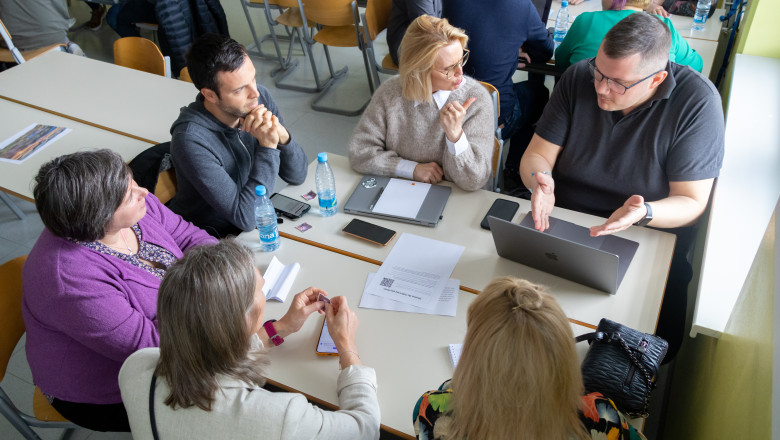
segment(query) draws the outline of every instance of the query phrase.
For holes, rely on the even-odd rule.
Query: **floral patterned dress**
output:
[[[579,415],[584,427],[594,440],[646,440],[643,434],[637,431],[628,421],[627,417],[618,410],[613,401],[596,392],[582,396]],[[426,393],[420,398],[415,406],[413,414],[415,431],[419,440],[433,440],[434,426],[437,420],[452,410],[452,401],[453,391],[449,380],[441,385],[438,390],[430,391]]]

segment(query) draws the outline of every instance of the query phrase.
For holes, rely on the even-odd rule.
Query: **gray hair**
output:
[[[654,71],[664,69],[669,60],[669,54],[671,43],[671,33],[669,29],[658,17],[642,12],[637,12],[629,15],[614,26],[608,31],[602,43],[602,48],[605,55],[613,59],[622,59],[638,53],[642,58],[639,66],[640,74],[648,74]]]
[[[133,173],[119,155],[107,148],[95,151],[81,152],[61,156],[46,163],[41,167],[34,180],[35,185],[33,191],[36,207],[44,224],[49,231],[58,236],[84,241],[95,241],[105,236],[105,230],[116,211],[124,200]]]
[[[170,394],[164,402],[175,410],[179,406],[185,408],[196,406],[209,412],[219,388],[216,375],[223,374],[260,386],[266,382],[262,371],[268,364],[264,349],[252,348],[249,324],[253,310],[256,273],[253,255],[246,247],[231,238],[214,245],[196,247],[188,251],[183,258],[169,268],[159,288],[157,309],[160,340],[160,356],[155,373],[165,378],[170,388]]]

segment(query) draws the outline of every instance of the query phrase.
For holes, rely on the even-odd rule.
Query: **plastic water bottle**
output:
[[[275,210],[272,204],[266,195],[266,188],[262,185],[257,185],[255,191],[256,195],[255,206],[255,216],[256,226],[259,233],[260,241],[261,245],[260,249],[264,252],[270,252],[279,248],[280,244],[280,238],[278,232],[277,218]]]
[[[334,176],[328,162],[327,153],[323,152],[318,154],[318,163],[315,176],[316,187],[320,208],[320,212],[323,217],[327,217],[332,216],[337,213],[338,209],[336,197],[336,189]]]
[[[692,29],[699,31],[703,30],[708,17],[711,5],[711,0],[699,0],[697,4],[696,11],[693,20],[693,24]]]
[[[555,24],[554,33],[554,41],[556,49],[561,44],[565,37],[567,33],[569,26],[569,18],[568,1],[566,0],[562,0],[561,7],[557,13]]]

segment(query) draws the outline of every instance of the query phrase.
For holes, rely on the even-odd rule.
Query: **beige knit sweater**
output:
[[[434,102],[416,104],[403,98],[399,78],[393,77],[382,84],[376,91],[355,130],[349,146],[349,157],[352,168],[359,173],[394,176],[397,165],[402,158],[420,163],[436,162],[444,169],[444,178],[453,182],[460,188],[470,191],[480,189],[486,184],[491,172],[492,147],[494,142],[492,104],[491,98],[483,87],[470,77],[465,77],[460,87],[451,93],[447,102],[456,101],[462,103],[472,97],[478,98],[468,109],[462,126],[470,145],[467,150],[456,156],[448,152],[444,131],[440,123],[439,111]]]

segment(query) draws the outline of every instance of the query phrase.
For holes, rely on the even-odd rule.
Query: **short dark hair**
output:
[[[669,29],[658,17],[642,12],[636,12],[627,16],[609,30],[603,40],[602,47],[605,55],[613,59],[622,59],[638,53],[642,56],[639,68],[643,73],[663,69],[668,62],[671,43],[671,33]]]
[[[172,408],[196,406],[208,412],[219,389],[216,375],[223,374],[260,386],[264,385],[263,369],[269,364],[265,349],[250,346],[252,336],[248,322],[252,317],[255,285],[257,277],[253,254],[243,245],[232,239],[225,239],[214,245],[208,245],[191,248],[182,258],[168,269],[159,288],[157,308],[160,339],[160,357],[154,373],[164,378],[171,390],[164,403]]]
[[[219,96],[219,85],[217,79],[217,74],[224,71],[232,72],[240,68],[244,62],[244,58],[247,54],[244,46],[227,36],[219,34],[210,33],[202,36],[193,43],[186,56],[188,70],[195,87],[199,90],[207,88],[213,91]]]
[[[84,241],[95,241],[105,236],[105,231],[114,214],[125,198],[132,174],[131,170],[117,153],[107,149],[93,151],[79,152],[58,157],[44,164],[40,169],[34,180],[33,192],[37,209],[46,228],[57,236]]]

